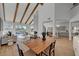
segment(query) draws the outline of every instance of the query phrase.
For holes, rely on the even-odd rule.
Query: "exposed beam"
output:
[[[19,3],[17,3],[16,6],[15,14],[14,15],[13,22],[15,22],[16,17],[19,6]]]
[[[20,21],[20,23],[21,23],[28,9],[30,5],[30,3],[27,4],[29,5],[27,5],[22,17]]]
[[[29,23],[30,25],[33,21],[33,20]]]
[[[4,20],[5,22],[5,8],[4,3],[2,3],[3,9]]]
[[[37,8],[39,4],[38,2],[35,7],[28,18],[25,23],[26,24],[30,18]]]
[[[45,3],[40,3],[42,5]]]

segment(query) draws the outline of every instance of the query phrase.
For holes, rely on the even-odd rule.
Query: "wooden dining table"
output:
[[[32,39],[26,44],[31,50],[35,52],[36,55],[41,55],[42,52],[52,44],[55,40],[53,37],[46,37],[46,40],[44,41],[43,42],[42,38]]]

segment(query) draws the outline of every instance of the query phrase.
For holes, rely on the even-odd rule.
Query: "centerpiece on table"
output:
[[[38,38],[37,37],[37,31],[34,31],[34,39]]]
[[[46,39],[46,32],[42,32],[42,38],[43,36],[42,40],[45,41]]]

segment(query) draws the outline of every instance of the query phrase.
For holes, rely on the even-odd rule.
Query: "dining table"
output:
[[[46,37],[46,40],[44,41],[43,42],[42,38],[32,39],[26,44],[28,48],[29,47],[37,56],[42,55],[42,52],[50,46],[51,46],[51,44],[55,41],[54,37]],[[50,53],[49,52],[49,54],[50,54]]]

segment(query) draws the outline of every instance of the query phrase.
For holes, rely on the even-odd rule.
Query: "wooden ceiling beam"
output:
[[[2,4],[3,8],[3,12],[4,20],[5,22],[5,7],[3,2]]]
[[[16,17],[19,6],[19,3],[17,3],[16,6],[15,14],[14,15],[13,22],[15,22]]]
[[[42,5],[45,3],[40,3]]]
[[[29,5],[27,5],[22,17],[20,21],[20,23],[21,23],[28,9],[30,5],[30,3],[27,4]]]
[[[29,23],[30,25],[33,21],[33,20]]]
[[[25,23],[26,24],[30,18],[37,8],[39,4],[38,2],[35,7],[28,18]]]

